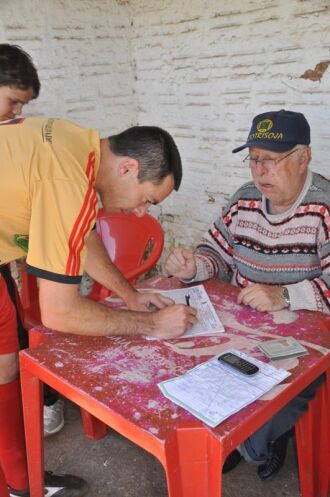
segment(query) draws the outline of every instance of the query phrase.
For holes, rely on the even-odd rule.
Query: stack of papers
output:
[[[308,354],[308,352],[306,348],[302,346],[299,342],[292,337],[284,337],[282,338],[268,341],[258,344],[259,349],[268,357],[272,359],[278,359],[286,357],[297,356]]]
[[[262,362],[235,349],[230,349],[225,352],[231,352],[251,362],[259,367],[259,371],[252,376],[245,375],[214,358],[201,364],[179,377],[159,383],[158,386],[165,397],[187,410],[211,427],[215,427],[224,420],[247,405],[253,402],[290,375],[287,371]]]

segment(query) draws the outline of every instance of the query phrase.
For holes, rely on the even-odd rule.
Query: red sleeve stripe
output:
[[[69,253],[65,271],[65,274],[69,276],[74,276],[79,274],[81,264],[80,257],[81,252],[84,246],[84,240],[87,233],[90,229],[92,224],[96,217],[96,207],[97,201],[96,194],[94,190],[95,174],[94,175],[95,153],[93,152],[89,154],[88,162],[86,168],[86,175],[88,179],[88,186],[83,203],[69,238]]]
[[[67,267],[70,272],[68,275],[72,276],[79,275],[81,267],[81,252],[85,245],[85,236],[90,230],[96,218],[96,210],[97,200],[95,192],[89,203],[88,210],[88,215],[84,216],[84,221],[80,229],[81,235],[75,238],[72,253],[73,257],[68,262]],[[70,261],[71,263],[70,267],[69,265]]]

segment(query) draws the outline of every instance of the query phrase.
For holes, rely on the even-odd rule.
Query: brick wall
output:
[[[312,127],[313,160],[311,168],[329,176],[330,138],[330,68],[325,61],[330,61],[330,5],[328,0],[229,0],[89,0],[32,0],[28,1],[12,0],[1,5],[0,33],[2,39],[19,43],[31,53],[38,66],[43,85],[40,100],[31,106],[30,111],[69,118],[99,128],[103,134],[122,129],[134,123],[159,125],[168,129],[177,140],[184,162],[184,180],[181,190],[152,211],[162,219],[167,235],[167,247],[180,243],[194,244],[234,190],[249,177],[249,171],[240,163],[245,154],[231,155],[231,149],[245,140],[253,115],[264,111],[286,108],[304,112]]]
[[[135,124],[136,115],[133,91],[133,69],[130,42],[130,20],[125,7],[120,2],[104,0],[3,0],[1,4],[0,27],[0,38],[2,42],[17,43],[30,53],[37,66],[42,85],[41,93],[38,100],[26,107],[25,114],[44,114],[56,117],[65,117],[84,125],[100,129],[103,136]]]

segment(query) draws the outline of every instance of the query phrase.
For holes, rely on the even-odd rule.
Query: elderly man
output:
[[[275,112],[268,112],[255,117],[246,143],[232,151],[237,153],[248,146],[250,154],[242,161],[250,167],[253,181],[245,184],[233,195],[223,212],[206,233],[194,252],[185,248],[176,248],[169,256],[165,264],[166,271],[186,282],[200,281],[213,277],[229,281],[241,288],[237,301],[260,311],[272,311],[288,308],[292,310],[305,309],[330,313],[330,182],[319,174],[311,172],[308,168],[311,157],[309,125],[303,114],[284,110]],[[262,480],[270,479],[281,467],[284,462],[289,435],[294,424],[313,396],[316,388],[322,379],[311,385],[271,420],[241,445],[239,449],[230,455],[224,467],[225,472],[236,466],[243,455],[246,460],[259,464],[258,473]]]
[[[180,156],[173,139],[166,131],[156,127],[135,127],[101,140],[97,131],[82,128],[68,120],[41,118],[14,119],[0,124],[1,175],[0,194],[0,264],[4,264],[27,254],[27,270],[39,278],[39,295],[42,320],[45,325],[66,332],[89,335],[148,335],[160,338],[172,338],[180,335],[196,322],[196,310],[184,305],[176,305],[157,294],[141,294],[133,289],[113,265],[93,228],[96,218],[98,193],[106,210],[111,211],[132,212],[141,217],[151,206],[163,201],[174,189],[178,190],[181,182],[182,170]],[[0,276],[0,464],[5,475],[11,496],[29,497],[22,417],[20,403],[17,360],[18,344],[14,309],[4,282]],[[115,311],[79,295],[78,286],[84,268],[95,279],[121,296],[132,311]],[[88,487],[82,479],[68,475],[61,478],[46,472],[45,494],[78,497],[86,494]],[[146,312],[151,304],[158,308],[158,312]]]

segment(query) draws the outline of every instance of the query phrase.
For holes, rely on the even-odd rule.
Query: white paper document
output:
[[[159,383],[158,386],[165,397],[187,410],[211,427],[216,426],[230,416],[254,401],[290,375],[291,374],[283,369],[272,366],[247,355],[235,349],[227,350],[249,361],[258,366],[259,371],[252,376],[245,375],[229,366],[218,361],[216,357],[197,366],[183,375],[176,378]]]
[[[201,284],[193,287],[167,290],[160,290],[160,293],[165,296],[170,298],[178,304],[186,304],[186,297],[188,297],[189,303],[191,306],[197,309],[197,314],[198,322],[180,338],[191,337],[205,335],[215,335],[225,331],[223,326],[203,285]]]

